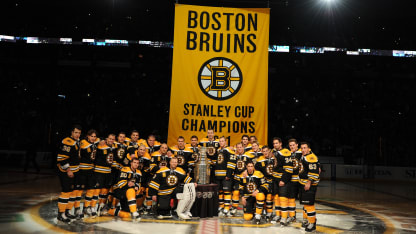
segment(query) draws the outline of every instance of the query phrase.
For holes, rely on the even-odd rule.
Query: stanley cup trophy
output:
[[[209,184],[210,182],[210,164],[207,159],[207,148],[205,147],[201,147],[199,151],[199,154],[195,152],[193,156],[195,160],[195,178],[197,183],[200,184]]]

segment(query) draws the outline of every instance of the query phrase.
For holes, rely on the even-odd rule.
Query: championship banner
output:
[[[233,8],[198,6],[177,4],[175,8],[175,19],[171,97],[169,118],[168,145],[175,145],[179,136],[185,137],[185,141],[189,143],[191,135],[196,135],[200,139],[204,138],[208,129],[213,129],[217,137],[226,136],[229,145],[233,145],[241,141],[241,136],[245,134],[256,136],[261,144],[267,144],[268,124],[268,54],[269,32],[269,18],[270,10],[266,8]]]

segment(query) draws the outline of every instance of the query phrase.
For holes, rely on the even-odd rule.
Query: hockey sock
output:
[[[70,192],[61,192],[61,193],[58,199],[58,211],[61,213],[65,212],[69,199],[70,195]]]

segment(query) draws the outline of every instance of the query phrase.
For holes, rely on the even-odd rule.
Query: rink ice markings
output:
[[[330,203],[332,203],[338,205],[347,207],[362,211],[362,212],[367,213],[379,219],[384,223],[386,227],[385,234],[390,234],[395,233],[398,226],[398,223],[396,222],[392,219],[388,217],[384,217],[386,216],[378,213],[369,209],[365,208],[365,204],[361,203],[345,201],[347,202],[344,202],[324,201]]]
[[[198,229],[198,234],[219,234],[220,227],[219,226],[219,220],[217,219],[202,219]]]

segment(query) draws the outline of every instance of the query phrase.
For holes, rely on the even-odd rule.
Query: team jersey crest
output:
[[[178,177],[175,175],[172,174],[168,176],[166,180],[167,184],[170,186],[175,186],[178,182]]]

